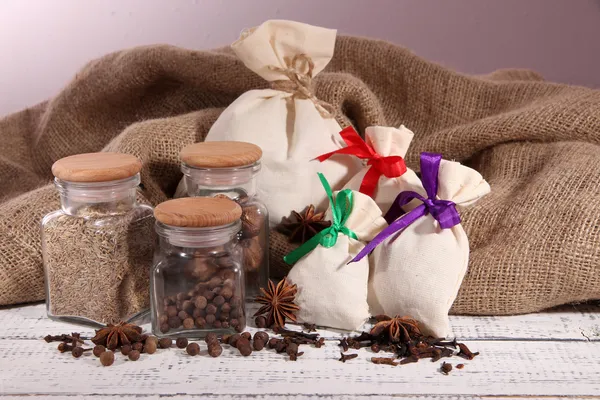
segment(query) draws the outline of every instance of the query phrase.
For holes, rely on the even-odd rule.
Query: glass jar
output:
[[[241,208],[238,204],[228,199],[206,198],[182,198],[167,201],[158,205],[155,210],[156,228],[159,238],[159,246],[155,249],[154,264],[151,274],[151,317],[153,334],[162,337],[172,337],[183,336],[191,338],[200,338],[211,332],[222,334],[240,332],[246,327],[245,308],[244,275],[242,271],[242,250],[239,244]]]
[[[141,162],[132,155],[113,153],[92,153],[72,156],[58,160],[52,167],[56,186],[60,195],[61,209],[47,215],[42,219],[41,233],[45,278],[47,314],[51,319],[95,325],[131,321],[149,309],[149,272],[152,262],[154,239],[154,221],[152,208],[137,203],[137,188],[140,182]]]
[[[242,227],[240,245],[243,249],[246,293],[249,298],[258,295],[260,286],[266,288],[269,275],[269,260],[268,253],[269,235],[268,212],[266,207],[257,196],[257,175],[261,168],[260,160],[262,153],[261,148],[251,143],[239,142],[202,142],[187,146],[179,153],[182,161],[181,169],[184,174],[183,186],[185,191],[180,189],[179,193],[183,196],[196,197],[227,197],[237,202],[242,208]]]

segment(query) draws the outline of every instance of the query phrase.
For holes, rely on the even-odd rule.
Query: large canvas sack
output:
[[[369,281],[368,300],[373,314],[408,315],[421,322],[424,332],[437,337],[447,337],[451,335],[448,313],[455,299],[467,270],[469,255],[469,244],[467,236],[460,222],[460,216],[456,210],[470,205],[490,192],[490,186],[478,172],[456,162],[441,160],[441,156],[425,153],[420,157],[424,184],[418,195],[404,192],[398,196],[395,204],[385,216],[390,226],[369,244],[361,256],[375,247],[370,257],[371,269]],[[398,219],[404,205],[414,196],[424,200],[422,205]]]
[[[387,225],[379,208],[371,198],[359,192],[346,189],[334,194],[327,214],[332,221],[332,227],[323,232],[323,237],[316,236],[294,252],[311,251],[296,262],[287,278],[299,288],[295,301],[300,308],[297,316],[299,321],[348,330],[358,329],[370,316],[367,301],[367,287],[369,272],[368,258],[352,264],[347,264],[364,246],[364,242],[369,241]],[[331,246],[320,244],[331,240],[330,235],[336,235],[335,243]],[[296,253],[292,253],[285,258],[292,263],[295,261]],[[353,235],[339,231],[337,227],[346,227]]]
[[[322,164],[312,160],[318,155],[339,148],[343,143],[339,134],[341,128],[333,117],[333,110],[314,96],[311,80],[329,64],[334,51],[336,31],[295,22],[274,20],[266,22],[254,29],[244,32],[239,40],[232,44],[232,49],[246,66],[271,84],[271,89],[251,90],[240,96],[222,113],[208,133],[206,141],[241,141],[250,142],[260,146],[263,151],[261,172],[258,178],[258,195],[266,204],[272,225],[279,223],[294,210],[299,210],[313,203],[317,208],[326,206],[326,200],[315,176],[318,170],[326,175],[334,188],[340,188],[358,170],[359,164],[353,159],[337,157]]]
[[[362,135],[368,126],[407,126],[416,133],[405,158],[407,166],[417,172],[419,151],[433,151],[478,170],[493,187],[493,192],[461,212],[471,248],[469,267],[451,312],[466,314],[508,314],[532,312],[564,303],[600,299],[600,103],[600,90],[546,82],[536,73],[523,70],[504,70],[480,77],[460,74],[418,57],[409,50],[380,40],[338,36],[330,64],[313,79],[315,96],[333,106],[339,127],[352,125]],[[54,98],[0,120],[0,305],[43,300],[45,296],[39,230],[40,217],[58,207],[58,197],[52,182],[51,164],[61,158],[73,154],[106,150],[132,154],[142,159],[142,195],[153,205],[172,197],[182,176],[178,157],[182,147],[202,140],[224,109],[248,90],[269,88],[269,83],[246,67],[229,48],[201,51],[158,45],[122,50],[89,62]],[[290,270],[282,257],[294,249],[284,236],[272,230],[270,270],[282,277]]]

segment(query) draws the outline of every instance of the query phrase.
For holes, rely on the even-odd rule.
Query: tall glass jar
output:
[[[186,191],[180,190],[180,194],[191,197],[227,197],[239,203],[243,209],[242,218],[241,245],[244,255],[244,266],[247,297],[253,297],[259,294],[259,287],[266,287],[269,275],[268,254],[269,233],[268,214],[266,206],[261,202],[257,195],[257,175],[261,168],[260,160],[262,155],[261,148],[251,143],[239,142],[203,142],[186,146],[180,153],[181,163],[181,169],[184,174],[183,185]]]
[[[61,209],[46,215],[42,221],[42,248],[45,277],[47,314],[52,319],[89,324],[106,324],[132,320],[149,309],[149,280],[148,273],[151,267],[155,234],[153,230],[154,222],[152,207],[138,204],[136,195],[140,179],[141,161],[132,155],[115,153],[92,153],[71,156],[58,160],[52,168],[61,203]]]
[[[151,274],[151,308],[152,330],[157,336],[166,337],[185,336],[191,338],[204,337],[208,332],[225,333],[242,332],[246,325],[245,310],[244,274],[242,268],[242,250],[239,245],[242,209],[238,204],[228,199],[208,198],[182,198],[167,201],[158,205],[155,210],[156,228],[159,238],[159,245],[155,251],[154,264]]]

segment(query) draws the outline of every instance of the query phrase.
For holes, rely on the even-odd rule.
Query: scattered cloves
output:
[[[384,357],[372,357],[371,360],[372,363],[377,364],[387,365],[396,366],[400,363],[396,362],[394,358]]]
[[[359,354],[344,354],[342,351],[341,354],[341,358],[338,360],[344,362],[344,363],[348,360],[353,359],[359,356],[357,355]]]
[[[441,372],[446,375],[448,375],[452,369],[452,365],[449,363],[443,362],[442,366],[441,367]]]

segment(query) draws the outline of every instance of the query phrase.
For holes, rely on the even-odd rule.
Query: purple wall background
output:
[[[121,48],[156,43],[167,43],[195,49],[204,49],[228,44],[236,39],[241,30],[271,18],[291,19],[337,29],[342,33],[385,39],[411,49],[418,55],[466,73],[487,73],[497,68],[517,67],[537,70],[550,80],[600,88],[600,0],[228,0],[0,0],[0,115],[15,111],[53,96],[88,60]]]

